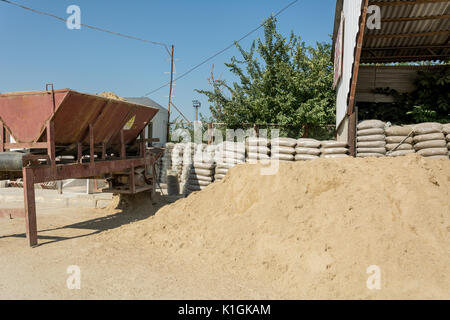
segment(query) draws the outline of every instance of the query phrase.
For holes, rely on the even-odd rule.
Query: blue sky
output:
[[[96,93],[111,90],[121,96],[141,96],[169,81],[170,62],[168,54],[162,47],[122,38],[84,28],[80,30],[69,30],[64,23],[55,19],[37,14],[0,2],[0,38],[2,42],[0,53],[0,92],[35,90],[43,90],[46,82],[53,82],[56,88],[70,88],[81,92]],[[247,0],[207,1],[202,0],[180,1],[132,0],[128,1],[88,0],[11,0],[21,4],[67,18],[66,8],[72,4],[80,6],[82,23],[88,24],[150,40],[175,45],[176,71],[180,74],[222,49],[254,28],[272,13],[276,12],[292,1]],[[287,36],[292,30],[308,44],[313,44],[317,41],[328,41],[333,28],[335,0],[300,0],[278,17],[278,31]],[[212,64],[215,64],[215,75],[227,80],[233,79],[224,65],[233,56],[239,56],[236,49],[232,48],[178,81],[174,88],[174,102],[190,120],[194,117],[192,99],[198,99],[202,104],[201,113],[209,115],[209,103],[205,97],[195,92],[194,89],[209,89],[208,79]],[[167,107],[168,86],[148,97]],[[263,35],[261,29],[242,42],[243,48],[248,48],[252,40]]]

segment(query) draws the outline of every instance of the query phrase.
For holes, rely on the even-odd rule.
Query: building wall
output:
[[[160,109],[152,121],[152,137],[154,138],[158,138],[160,139],[160,143],[163,144],[167,143],[167,131],[168,115],[168,111],[165,109]]]
[[[336,126],[339,131],[347,131],[345,130],[339,130],[340,125],[346,117],[347,107],[347,100],[350,88],[354,59],[354,55],[356,44],[356,40],[359,29],[359,21],[361,13],[362,1],[358,0],[343,0],[342,7],[344,14],[344,30],[342,75],[340,81],[337,86],[336,119]],[[337,18],[340,20],[340,11]],[[338,15],[337,11],[335,15]],[[341,124],[345,126],[345,123]]]
[[[152,138],[159,138],[161,142],[157,143],[153,143],[155,145],[168,143],[167,130],[168,114],[168,110],[153,100],[149,98],[145,97],[130,97],[128,98],[124,98],[128,101],[139,104],[159,109],[158,113],[155,116],[151,121],[152,125]]]

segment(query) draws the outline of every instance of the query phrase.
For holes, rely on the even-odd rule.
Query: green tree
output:
[[[245,51],[237,42],[236,45],[243,59],[232,58],[230,62],[225,64],[233,74],[239,78],[239,82],[235,82],[231,85],[222,80],[214,81],[212,91],[200,90],[195,91],[206,95],[212,104],[210,108],[213,118],[218,122],[225,122],[229,128],[241,128],[243,123],[267,124],[272,123],[281,125],[281,134],[294,137],[310,135],[314,127],[335,122],[335,93],[332,88],[333,78],[333,64],[331,58],[331,45],[327,43],[317,43],[315,47],[305,45],[301,38],[296,36],[291,31],[290,38],[285,38],[276,31],[276,18],[271,17],[264,22],[264,40],[258,39],[252,43],[249,51]]]

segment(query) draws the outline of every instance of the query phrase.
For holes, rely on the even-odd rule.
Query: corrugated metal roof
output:
[[[168,112],[168,110],[153,100],[147,97],[129,97],[124,99],[127,100],[127,101],[151,107],[157,108],[164,111]]]
[[[381,29],[377,30],[371,30],[366,27],[361,58],[362,63],[392,62],[434,60],[441,60],[450,58],[450,0],[412,0],[408,1],[388,0],[378,0],[374,1],[370,1],[368,5],[379,5],[381,9]]]

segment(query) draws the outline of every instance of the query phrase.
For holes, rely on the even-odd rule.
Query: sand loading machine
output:
[[[163,150],[158,148],[147,147],[148,143],[158,139],[146,139],[145,130],[159,109],[119,100],[78,92],[68,89],[53,90],[53,85],[47,85],[46,91],[19,92],[0,94],[0,180],[23,178],[24,202],[24,209],[0,209],[0,214],[12,214],[25,217],[27,237],[30,247],[38,244],[34,184],[68,179],[95,178],[107,179],[109,186],[104,192],[133,194],[146,191],[154,192],[157,179],[155,165]]]

